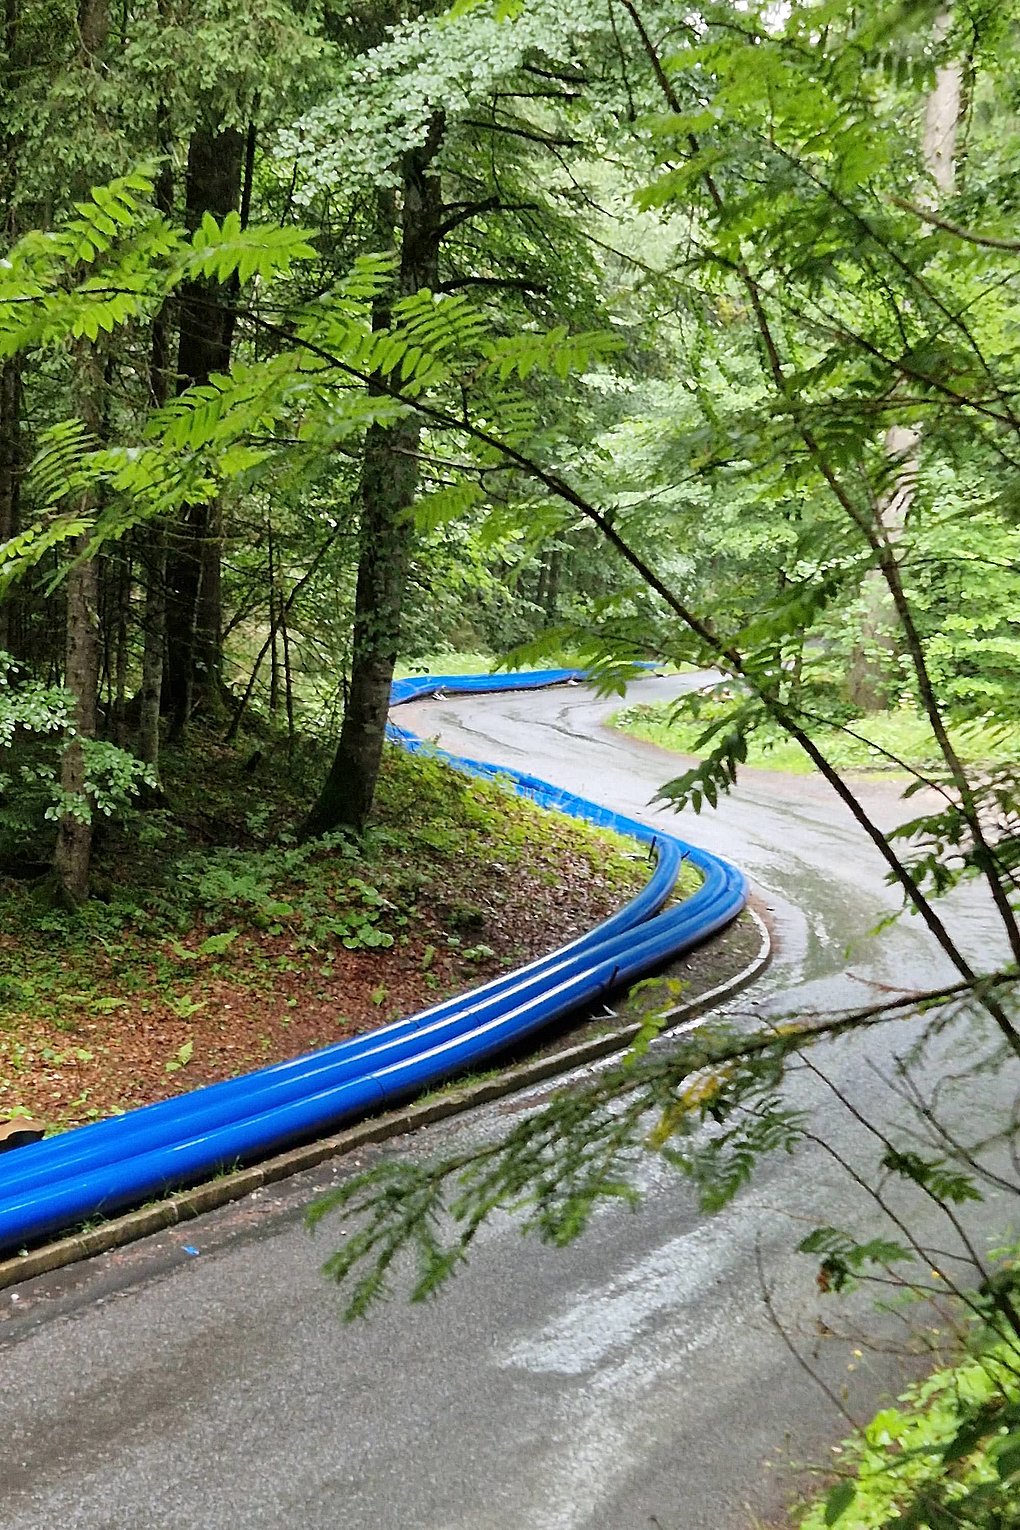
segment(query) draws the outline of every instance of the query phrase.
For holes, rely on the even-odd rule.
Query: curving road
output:
[[[299,1224],[302,1205],[345,1167],[335,1166],[73,1271],[0,1296],[0,1525],[1,1529],[178,1530],[340,1530],[731,1530],[777,1514],[793,1482],[788,1463],[822,1454],[844,1425],[777,1332],[761,1295],[759,1260],[788,1335],[854,1410],[876,1402],[901,1373],[898,1357],[822,1336],[829,1326],[848,1330],[865,1309],[819,1304],[810,1262],[790,1249],[812,1224],[862,1217],[857,1195],[830,1156],[811,1146],[764,1166],[750,1191],[714,1220],[700,1216],[687,1190],[651,1160],[642,1166],[649,1198],[640,1215],[609,1208],[580,1245],[558,1254],[521,1240],[508,1216],[488,1227],[467,1270],[441,1301],[419,1309],[395,1300],[366,1324],[345,1328],[316,1268],[337,1228],[311,1242]],[[930,984],[946,971],[917,921],[902,921],[871,942],[866,933],[895,904],[874,851],[820,782],[751,774],[717,813],[682,822],[681,833],[742,863],[771,912],[780,945],[775,963],[742,1007],[822,1009],[869,999],[873,984]],[[421,703],[401,710],[401,722],[459,752],[518,766],[639,817],[670,768],[669,757],[599,728],[612,707],[581,687],[539,694]],[[877,1119],[904,1114],[878,1074],[903,1036],[890,1032],[828,1049],[827,1073]],[[841,1155],[860,1155],[867,1134],[808,1071],[790,1084],[820,1133]],[[417,1156],[498,1129],[514,1102],[387,1146]],[[978,898],[957,899],[954,922],[984,965],[996,955],[992,921]],[[1010,1080],[976,1084],[956,1108],[962,1119],[979,1107],[983,1127],[1008,1105]],[[1000,1231],[1016,1205],[990,1199],[978,1211],[983,1225]],[[901,810],[889,787],[873,786],[867,796],[886,824]],[[641,682],[641,699],[676,692],[675,680]],[[891,1317],[882,1332],[899,1341],[906,1325]],[[930,1226],[944,1248],[948,1230]]]

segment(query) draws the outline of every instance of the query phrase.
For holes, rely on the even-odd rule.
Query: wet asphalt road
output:
[[[648,1196],[643,1211],[604,1210],[583,1242],[559,1254],[521,1240],[509,1216],[489,1225],[467,1270],[439,1303],[412,1309],[398,1299],[355,1328],[340,1325],[335,1296],[317,1274],[334,1228],[310,1240],[299,1222],[302,1205],[346,1166],[326,1168],[200,1221],[0,1299],[0,1528],[282,1530],[728,1530],[777,1513],[792,1487],[790,1462],[821,1457],[844,1424],[777,1332],[761,1295],[760,1264],[789,1337],[855,1412],[879,1401],[903,1372],[896,1354],[860,1350],[853,1335],[866,1307],[833,1307],[816,1296],[812,1264],[792,1247],[817,1222],[875,1223],[833,1158],[812,1145],[763,1165],[751,1190],[715,1219],[700,1216],[688,1191],[652,1160],[642,1167]],[[916,921],[902,921],[871,942],[866,933],[895,903],[876,855],[821,783],[751,774],[718,813],[682,821],[681,833],[742,863],[771,912],[779,948],[770,972],[736,1007],[824,1009],[869,1000],[876,984],[927,984],[949,974]],[[402,710],[401,721],[459,751],[521,767],[638,816],[670,768],[668,756],[598,729],[612,705],[575,690],[421,704]],[[826,1073],[878,1121],[905,1113],[879,1076],[904,1036],[892,1030],[825,1050]],[[860,1157],[868,1136],[816,1076],[799,1074],[790,1090],[840,1156]],[[499,1129],[513,1102],[390,1145],[385,1151],[423,1154]],[[954,1108],[956,1121],[991,1124],[1012,1097],[1004,1076],[975,1083]],[[978,899],[958,899],[953,920],[982,966],[997,956],[993,922]],[[990,1196],[975,1221],[998,1232],[1016,1207]],[[900,816],[894,791],[876,785],[867,796],[884,823]],[[947,1248],[949,1231],[925,1213],[925,1232]],[[677,681],[645,681],[641,699],[676,689]],[[885,1319],[885,1342],[904,1338],[904,1320]],[[851,1334],[847,1343],[820,1336],[818,1321]]]

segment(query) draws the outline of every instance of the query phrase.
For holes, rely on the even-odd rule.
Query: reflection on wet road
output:
[[[772,909],[781,941],[769,985],[797,1006],[822,1007],[863,1001],[862,980],[925,986],[954,975],[916,919],[906,918],[876,943],[868,938],[878,921],[901,906],[898,893],[885,884],[885,864],[828,786],[819,779],[745,770],[735,791],[716,811],[677,814],[653,800],[663,783],[682,768],[676,757],[606,728],[602,722],[622,704],[618,698],[599,699],[583,686],[547,692],[421,702],[401,710],[401,722],[426,737],[437,737],[452,751],[515,766],[672,831],[741,865]],[[997,959],[1000,947],[985,900],[966,892],[953,901],[954,926],[970,955],[983,968]],[[894,783],[864,780],[860,790],[871,815],[883,829],[919,812],[918,799],[905,806]],[[653,701],[670,698],[697,683],[695,677],[644,680],[632,689],[630,700]]]

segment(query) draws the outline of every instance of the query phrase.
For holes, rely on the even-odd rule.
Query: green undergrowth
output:
[[[841,726],[807,723],[807,730],[837,770],[897,772],[905,766],[923,770],[936,770],[944,765],[926,720],[913,710],[901,709],[859,718],[848,717]],[[700,704],[697,716],[677,709],[676,703],[633,704],[615,713],[610,724],[630,735],[678,753],[698,756],[719,740],[699,747],[699,741],[710,726],[728,714],[730,703],[708,699]],[[949,731],[960,756],[966,764],[1014,762],[1020,753],[1020,727],[1005,727],[977,718],[951,726]],[[765,722],[747,739],[747,766],[791,774],[809,774],[815,769],[803,751],[776,726]]]
[[[164,1049],[155,1071],[185,1086],[199,1064],[199,1033],[227,986],[263,999],[275,991],[281,1027],[308,995],[334,993],[343,1011],[342,973],[351,953],[380,963],[371,1001],[381,1023],[391,1017],[409,969],[423,995],[461,988],[525,955],[546,938],[544,912],[554,933],[545,948],[571,936],[555,928],[564,882],[590,891],[611,909],[627,901],[649,878],[645,850],[628,840],[536,807],[497,782],[470,780],[436,759],[387,748],[372,823],[360,838],[344,833],[301,844],[297,829],[327,762],[322,751],[302,739],[288,763],[285,741],[266,734],[236,750],[200,733],[185,748],[166,752],[163,774],[167,806],[132,813],[116,827],[104,825],[96,843],[94,898],[73,914],[47,900],[45,879],[0,874],[0,1094],[18,1106],[29,1071],[62,1077],[96,1067],[95,1037],[130,1025],[133,1045]],[[104,1113],[94,1095],[54,1105],[51,1120]],[[169,1041],[151,1037],[170,1017],[196,1027]]]
[[[859,1434],[838,1452],[839,1474],[827,1493],[794,1519],[800,1530],[963,1530],[1003,1530],[1020,1525],[1020,1346],[1014,1334],[983,1333],[971,1352],[951,1366],[939,1370],[904,1393],[897,1406],[880,1409]]]
[[[166,942],[171,955],[157,959],[159,977],[199,958],[213,957],[224,968],[237,941],[247,932],[290,935],[297,950],[338,943],[351,950],[390,947],[414,919],[423,896],[442,905],[453,939],[467,939],[482,919],[476,907],[458,902],[457,889],[469,869],[491,867],[500,879],[525,862],[555,891],[560,854],[581,855],[601,881],[617,888],[622,902],[647,880],[644,853],[630,841],[536,807],[498,783],[470,780],[436,760],[387,749],[372,824],[360,838],[343,833],[300,844],[296,830],[309,793],[278,785],[282,775],[268,758],[250,762],[207,740],[169,760],[164,779],[173,808],[133,814],[130,823],[110,832],[97,851],[93,899],[75,914],[51,906],[32,882],[0,881],[0,922],[8,948],[0,981],[0,1008],[23,999],[45,1004],[53,987],[65,986],[78,962],[97,947],[120,960],[139,950],[151,980],[152,942]]]

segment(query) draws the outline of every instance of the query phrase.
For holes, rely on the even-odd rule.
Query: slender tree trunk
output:
[[[312,838],[342,826],[361,830],[371,811],[382,753],[394,667],[398,653],[402,607],[414,537],[410,512],[417,492],[420,425],[413,415],[388,426],[372,425],[367,434],[359,489],[361,516],[351,678],[338,749],[328,777],[303,829]],[[403,156],[399,292],[404,295],[437,285],[442,215],[441,182],[433,163],[442,140],[443,124],[440,116],[434,118],[425,144]],[[390,194],[381,194],[380,220],[390,214]],[[381,306],[375,317],[380,328],[389,318]]]
[[[546,584],[543,603],[546,619],[550,622],[555,621],[557,615],[562,563],[562,550],[554,546],[548,553],[546,565]]]
[[[20,519],[19,508],[21,461],[22,362],[20,356],[5,360],[0,369],[0,545],[18,532]],[[17,134],[7,133],[0,148],[0,206],[3,210],[3,241],[14,240],[18,233],[15,195],[18,179],[19,144]],[[18,0],[4,0],[1,44],[4,57],[4,77],[1,89],[16,75],[19,26]],[[15,644],[15,591],[13,586],[0,599],[0,651],[12,651]]]
[[[178,736],[189,721],[198,696],[218,710],[221,701],[222,659],[220,572],[221,519],[218,505],[196,504],[185,508],[173,539],[168,574],[168,641],[163,703],[172,714],[172,732]],[[233,325],[229,288],[206,279],[184,285],[180,295],[180,331],[177,372],[180,391],[229,368]],[[220,219],[239,206],[245,137],[234,127],[218,131],[205,124],[194,131],[189,146],[186,189],[186,225],[193,230],[207,210]]]
[[[91,811],[86,797],[85,744],[96,737],[97,699],[99,680],[99,564],[90,547],[88,532],[74,540],[71,550],[74,560],[67,578],[64,683],[73,698],[73,736],[65,748],[61,762],[61,789],[79,808],[65,812],[59,820],[54,863],[58,894],[74,907],[88,895],[92,842]],[[77,343],[74,355],[74,387],[76,411],[94,437],[101,436],[106,369],[99,344],[83,340]],[[95,69],[109,33],[109,15],[106,0],[79,0],[79,66],[88,71]],[[95,493],[89,488],[74,509],[88,515],[95,507]]]
[[[112,732],[113,741],[121,748],[126,747],[128,730],[126,693],[129,652],[128,634],[131,610],[132,589],[134,581],[132,561],[129,550],[125,546],[123,560],[118,564],[119,575],[116,588],[116,606],[114,636]]]
[[[284,599],[281,590],[277,621],[285,626],[287,618],[299,595],[311,580],[322,561],[339,536],[339,529],[335,529],[316,552],[308,567]],[[257,680],[259,671],[273,640],[276,626],[271,622],[270,632],[257,655],[243,695],[235,706],[234,715],[224,737],[224,743],[232,743],[237,736]]]
[[[284,687],[288,734],[288,758],[293,758],[296,731],[295,722],[293,679],[289,630],[287,622],[286,608],[281,595],[279,609],[279,626],[282,637],[283,653]]]
[[[148,531],[145,564],[146,590],[144,612],[142,671],[137,753],[140,759],[159,772],[161,698],[166,628],[166,540],[163,526],[155,523]]]
[[[217,499],[206,507],[205,531],[201,546],[199,587],[196,611],[193,665],[193,689],[201,696],[204,707],[218,714],[223,711],[223,649],[222,580],[223,504]],[[229,366],[229,353],[224,364]]]
[[[13,358],[5,362],[0,373],[0,545],[18,532],[20,519],[19,508],[21,464],[21,378],[20,359]],[[13,586],[0,600],[0,651],[12,651],[15,643],[15,600]]]
[[[137,747],[138,758],[152,767],[158,783],[160,760],[160,724],[166,640],[166,599],[167,553],[166,528],[162,521],[153,521],[145,528],[142,559],[144,576],[143,645]],[[158,410],[171,395],[171,306],[165,302],[152,323],[149,383],[151,404]],[[173,209],[173,172],[171,166],[173,139],[168,100],[162,96],[157,102],[155,114],[156,141],[164,158],[155,182],[155,204],[159,212],[169,218]],[[159,0],[159,16],[166,20],[166,0]],[[162,801],[162,790],[157,785],[156,800]]]
[[[90,555],[89,535],[76,538],[71,551],[75,560],[67,579],[66,637],[64,682],[73,699],[73,737],[66,746],[61,761],[61,789],[79,808],[64,813],[59,821],[54,863],[59,893],[72,907],[80,903],[88,894],[92,839],[91,815],[87,800],[84,744],[96,736],[100,655],[98,611],[99,607],[99,558]],[[94,435],[100,432],[103,369],[98,351],[92,343],[80,341],[75,366],[79,413]],[[87,513],[95,506],[91,489],[74,509]]]
[[[546,553],[539,565],[534,597],[534,604],[541,609],[545,610],[545,595],[548,573],[548,556]]]
[[[848,680],[849,699],[864,713],[883,711],[894,701],[896,659],[900,651],[900,631],[892,596],[882,570],[873,567],[865,578],[861,595],[859,638],[851,658]],[[901,536],[916,488],[921,434],[919,428],[894,426],[886,432],[884,448],[894,480],[892,488],[880,499],[877,509],[880,534],[891,543]]]
[[[900,649],[900,632],[891,592],[881,570],[873,569],[865,580],[862,597],[860,637],[851,658],[848,680],[849,697],[864,712],[883,711],[895,698],[895,661]],[[937,69],[935,84],[927,99],[922,144],[922,158],[934,189],[925,186],[919,200],[929,208],[953,193],[955,182],[955,150],[962,105],[963,69],[954,61]],[[919,470],[922,433],[919,426],[893,426],[886,432],[885,451],[893,478],[891,489],[881,496],[876,511],[879,533],[889,543],[895,542],[902,534],[914,498]],[[939,16],[934,28],[936,44],[943,42],[952,21],[948,11]]]
[[[277,590],[276,583],[275,550],[271,516],[267,523],[267,546],[269,589],[270,655],[270,687],[269,706],[270,714],[275,716],[279,703],[279,663]]]

